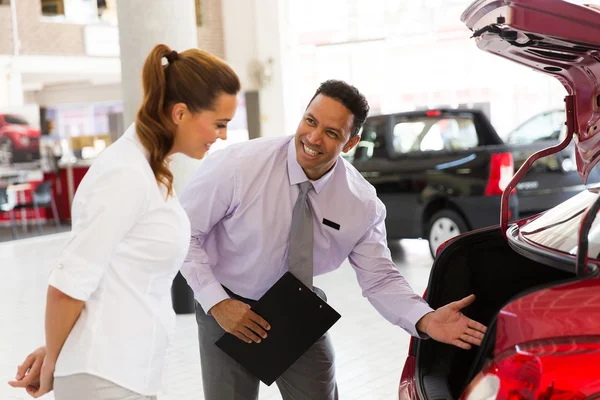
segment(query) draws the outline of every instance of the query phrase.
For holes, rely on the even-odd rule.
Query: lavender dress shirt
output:
[[[191,222],[191,239],[189,251],[181,272],[193,290],[195,298],[206,313],[219,302],[229,297],[222,286],[245,298],[258,299],[289,269],[287,263],[292,212],[299,193],[298,184],[308,180],[296,158],[293,136],[257,139],[227,147],[208,156],[180,195],[180,201]],[[419,336],[415,326],[419,319],[432,310],[412,289],[393,263],[387,246],[385,224],[386,211],[375,190],[349,162],[339,157],[331,171],[316,181],[312,181],[314,191],[309,191],[309,200],[313,212],[314,237],[313,256],[315,277],[336,270],[348,259],[355,272],[363,294],[383,317],[415,336]],[[334,227],[323,223],[324,219],[333,222]]]

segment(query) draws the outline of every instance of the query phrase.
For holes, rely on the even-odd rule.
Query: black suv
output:
[[[427,238],[431,252],[434,256],[439,245],[460,233],[499,224],[500,196],[516,170],[533,152],[557,144],[560,137],[555,128],[547,133],[531,132],[535,140],[522,142],[510,140],[505,144],[482,111],[470,109],[442,109],[374,116],[367,119],[361,134],[361,140],[353,152],[346,156],[367,180],[374,185],[387,210],[386,228],[389,239]],[[510,200],[510,220],[544,211],[579,193],[584,187],[575,168],[567,168],[575,162],[564,158],[571,158],[571,150],[538,161],[525,176]],[[600,177],[597,171],[593,171],[587,184],[599,183]]]

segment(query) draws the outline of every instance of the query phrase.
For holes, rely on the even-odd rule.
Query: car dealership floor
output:
[[[343,316],[331,330],[336,353],[336,370],[341,399],[367,399],[372,400],[397,398],[397,390],[410,338],[408,334],[383,319],[362,295],[353,270],[346,262],[340,269],[327,275],[316,278],[315,284],[327,292],[329,303]],[[0,400],[30,399],[24,390],[15,390],[5,383],[14,377],[17,366],[29,352],[43,343],[43,333],[45,298],[48,275],[68,237],[67,233],[59,234],[4,243],[0,244],[0,267],[4,275],[0,283]],[[177,341],[169,357],[164,391],[159,396],[159,400],[199,400],[203,398],[195,319],[193,315],[179,315],[177,319]],[[421,295],[426,287],[432,262],[426,241],[405,240],[391,245],[393,257],[399,270],[408,279],[414,290]],[[281,398],[275,384],[270,387],[262,385],[260,392],[260,400]],[[41,399],[52,400],[54,395],[50,394]]]

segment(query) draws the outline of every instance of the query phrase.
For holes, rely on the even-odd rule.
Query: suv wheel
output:
[[[0,166],[4,166],[8,167],[12,164],[13,154],[13,145],[11,139],[6,138],[0,141]]]
[[[463,218],[457,213],[451,210],[442,210],[433,215],[430,221],[428,235],[429,246],[432,257],[435,258],[437,248],[446,241],[467,231],[468,231],[467,225]]]

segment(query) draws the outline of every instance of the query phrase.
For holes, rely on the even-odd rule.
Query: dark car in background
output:
[[[431,307],[438,308],[472,293],[476,295],[475,303],[463,310],[463,314],[489,327],[481,345],[467,351],[431,340],[412,339],[399,386],[399,398],[403,400],[461,399],[466,400],[579,400],[600,398],[600,221],[597,217],[600,207],[600,185],[594,185],[543,213],[508,224],[504,215],[498,225],[464,234],[441,246],[431,270],[425,298]],[[536,154],[526,165],[540,156],[554,157],[574,139],[572,148],[581,185],[593,173],[600,158],[600,14],[599,8],[577,5],[561,0],[478,0],[466,10],[461,19],[471,30],[479,48],[559,79],[569,94],[565,99],[567,131],[563,142]],[[522,176],[524,169],[510,181],[503,194],[504,200]]]
[[[497,224],[499,220],[500,196],[516,170],[536,151],[558,143],[560,136],[555,124],[525,124],[508,136],[509,142],[503,141],[482,111],[471,109],[438,109],[373,116],[365,122],[361,135],[361,139],[354,152],[347,156],[359,171],[376,189],[379,197],[387,208],[386,228],[389,240],[408,238],[427,238],[430,250],[433,256],[439,245],[461,233]],[[510,211],[512,220],[544,211],[575,195],[585,188],[575,168],[566,168],[565,157],[572,158],[568,151],[538,161],[531,168],[511,198]],[[600,174],[593,172],[589,183],[600,182]],[[561,126],[565,120],[563,113]]]
[[[518,184],[516,189],[519,195],[520,218],[538,214],[559,204],[575,195],[585,188],[576,169],[575,145],[571,142],[565,149],[537,161]],[[563,107],[542,112],[531,117],[521,124],[507,135],[506,144],[512,147],[516,161],[515,169],[519,168],[530,155],[532,150],[553,146],[563,141],[566,135],[566,111]],[[589,185],[600,182],[600,171],[594,170],[588,180]]]
[[[16,115],[8,114],[0,114],[0,166],[10,166],[16,163],[23,163],[40,160],[40,131],[31,127],[26,120]]]

